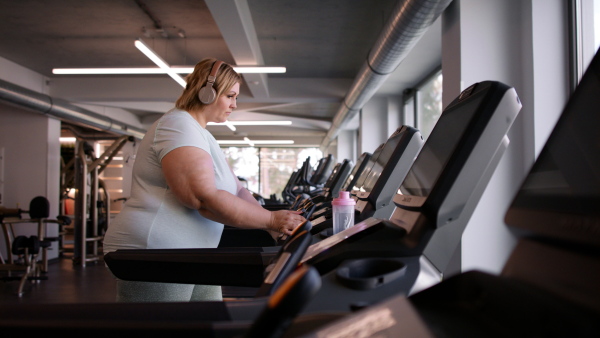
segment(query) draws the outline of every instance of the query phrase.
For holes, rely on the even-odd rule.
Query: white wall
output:
[[[341,130],[338,135],[336,142],[337,148],[336,159],[338,163],[346,159],[350,160],[354,163],[356,163],[357,155],[357,132],[354,130]]]
[[[388,104],[388,98],[375,96],[366,103],[362,109],[360,115],[360,123],[359,142],[361,151],[372,153],[380,144],[384,143],[398,126],[389,126],[388,121],[388,109],[390,108]],[[400,113],[395,110],[396,115]],[[392,132],[387,132],[392,128]]]
[[[396,129],[403,125],[402,121],[403,113],[403,108],[401,95],[394,97],[387,97],[387,133],[388,137],[394,133]]]
[[[0,57],[0,79],[37,92],[48,94],[49,89],[48,84],[48,78],[27,69],[15,63]]]

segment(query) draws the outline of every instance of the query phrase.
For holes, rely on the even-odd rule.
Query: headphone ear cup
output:
[[[202,103],[206,104],[210,104],[215,101],[216,96],[216,92],[212,86],[205,86],[200,89],[200,90],[198,94],[199,99]]]

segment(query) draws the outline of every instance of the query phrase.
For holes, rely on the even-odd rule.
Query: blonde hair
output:
[[[176,108],[181,110],[188,111],[201,110],[207,105],[200,101],[198,94],[201,88],[207,83],[208,77],[213,66],[217,59],[213,58],[205,58],[196,64],[194,71],[185,78],[187,84],[183,92],[176,102]],[[219,68],[213,87],[217,93],[216,97],[219,97],[231,89],[235,83],[241,83],[242,78],[238,73],[234,71],[231,65],[224,63]]]

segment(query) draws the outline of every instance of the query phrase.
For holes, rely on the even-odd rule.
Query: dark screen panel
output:
[[[325,188],[329,188],[334,180],[338,174],[342,165],[342,163],[337,163],[334,167],[324,186]]]
[[[566,106],[554,129],[512,203],[506,215],[506,224],[528,229],[545,236],[590,243],[600,244],[600,131],[600,110],[600,57],[597,53],[585,74]]]
[[[385,143],[383,143],[375,150],[373,154],[368,160],[366,165],[364,169],[358,178],[351,190],[354,191],[359,191],[361,186],[362,187],[374,165],[377,163],[378,159],[381,155],[383,149],[385,145]]]
[[[372,165],[370,170],[367,176],[364,181],[360,187],[360,191],[367,192],[371,192],[377,181],[380,177],[384,169],[389,162],[401,139],[404,134],[398,130],[397,130],[386,142],[380,154],[377,158]]]
[[[348,191],[351,186],[353,181],[357,174],[360,174],[359,170],[363,169],[371,155],[370,153],[364,152],[359,158],[356,164],[353,168],[351,172],[346,179],[341,189],[343,191]]]
[[[429,195],[436,183],[463,134],[467,131],[467,127],[475,114],[484,97],[483,94],[474,93],[470,100],[454,109],[448,109],[443,112],[426,142],[420,152],[402,184],[400,190],[403,195],[408,195],[425,197]]]

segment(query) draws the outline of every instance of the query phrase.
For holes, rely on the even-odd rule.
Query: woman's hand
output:
[[[268,229],[271,233],[274,232],[287,236],[291,235],[294,229],[303,222],[305,221],[305,217],[301,216],[301,211],[283,210],[280,210],[271,212],[271,220]]]

